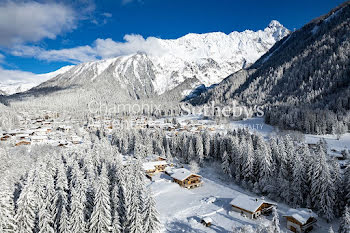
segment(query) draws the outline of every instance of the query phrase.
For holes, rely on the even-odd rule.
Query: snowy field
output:
[[[217,232],[221,233],[228,232],[232,232],[235,227],[246,225],[251,225],[255,227],[259,224],[267,225],[271,217],[262,216],[256,220],[249,219],[236,212],[232,211],[230,205],[231,200],[237,196],[244,194],[253,197],[259,197],[243,189],[231,182],[222,179],[222,175],[219,170],[218,165],[214,165],[210,166],[206,165],[199,174],[202,175],[204,183],[202,187],[189,190],[181,187],[177,184],[170,181],[170,177],[162,173],[158,175],[156,179],[148,184],[151,188],[155,196],[157,204],[157,208],[160,213],[161,219],[166,232],[177,233],[177,232],[196,233],[208,232],[211,233]],[[289,207],[283,204],[278,203],[277,209],[280,217],[280,227],[284,232],[288,232],[286,226],[286,221],[282,216],[288,211]],[[315,228],[312,232],[327,233],[330,225],[327,225],[324,220],[318,218],[318,222]],[[213,226],[206,227],[200,223],[201,217],[209,216],[213,221]],[[334,230],[338,227],[334,225]]]

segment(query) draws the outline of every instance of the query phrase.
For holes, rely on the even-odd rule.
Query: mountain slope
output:
[[[261,105],[266,106],[267,122],[280,125],[286,128],[297,129],[314,133],[333,133],[338,127],[347,128],[349,124],[346,113],[350,108],[350,58],[350,2],[346,2],[329,13],[314,20],[275,44],[271,49],[254,64],[250,68],[254,70],[239,87],[231,89],[223,83],[214,89],[210,96],[203,95],[193,102],[198,103],[213,101],[226,104],[235,99],[246,105]],[[216,97],[224,94],[224,98],[219,99]],[[271,108],[271,105],[278,108]]]
[[[164,95],[186,81],[186,85],[192,86],[202,84],[209,86],[219,82],[232,73],[253,63],[279,40],[288,35],[289,31],[276,21],[272,21],[263,31],[254,32],[249,30],[242,32],[233,32],[227,35],[219,32],[203,34],[190,34],[175,40],[169,40],[155,39],[158,45],[156,50],[145,53],[140,53],[104,60],[80,64],[35,88],[30,92],[38,92],[47,90],[84,89],[105,89],[118,94],[121,99],[140,99]],[[173,90],[171,95],[183,97],[181,93],[175,94]]]

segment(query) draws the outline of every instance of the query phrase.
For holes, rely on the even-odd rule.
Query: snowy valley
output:
[[[79,46],[72,50],[63,48],[64,55],[86,51],[94,57],[78,64],[69,65],[51,73],[16,77],[12,81],[0,82],[0,233],[256,233],[350,233],[350,66],[350,0],[292,32],[273,19],[264,30],[225,33],[213,32],[200,34],[190,33],[176,39],[165,39],[128,35],[124,37],[125,42],[97,39],[92,46]],[[98,40],[115,44],[103,57],[96,52]],[[35,41],[35,51],[52,54],[41,46],[42,40]],[[128,7],[141,1],[124,1],[121,7]],[[101,27],[109,23],[107,19],[102,23],[97,20],[91,24]],[[112,18],[112,14],[106,12],[98,17]],[[136,53],[131,40],[137,40]]]

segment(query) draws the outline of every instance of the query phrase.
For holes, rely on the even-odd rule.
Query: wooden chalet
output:
[[[181,169],[176,169],[171,171],[167,171],[167,175],[168,174],[173,178],[173,182],[177,183],[182,187],[190,189],[193,188],[201,186],[203,184],[201,176],[190,171],[184,168],[179,168]]]
[[[211,226],[213,221],[212,220],[210,217],[205,217],[201,219],[201,223],[207,227],[210,227]]]
[[[21,141],[17,141],[15,145],[16,146],[29,145],[32,143],[28,140],[19,140]]]
[[[0,140],[3,141],[7,141],[11,138],[10,137],[9,135],[5,135],[1,137]]]
[[[282,217],[285,217],[287,222],[287,229],[288,229],[293,232],[297,233],[310,232],[313,228],[317,221],[317,215],[310,210],[308,209],[291,209]]]
[[[230,202],[230,204],[235,212],[241,213],[241,214],[246,216],[251,219],[259,217],[262,214],[266,214],[271,212],[274,205],[275,206],[277,205],[275,204],[267,201],[263,199],[255,198],[245,195],[239,195]]]
[[[163,160],[161,160],[157,161],[147,162],[143,164],[143,168],[146,173],[147,176],[150,177],[154,174],[160,172],[164,172],[166,167],[167,167],[168,163],[167,162]]]

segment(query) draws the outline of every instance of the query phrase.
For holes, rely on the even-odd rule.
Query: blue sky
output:
[[[130,43],[143,43],[147,37],[158,37],[166,39],[178,38],[190,32],[201,33],[219,31],[227,33],[248,29],[255,30],[264,29],[274,18],[291,30],[299,28],[310,20],[327,12],[344,1],[334,0],[296,0],[292,1],[270,0],[106,0],[42,1],[20,0],[4,1],[0,0],[0,41],[0,82],[11,69],[13,75],[21,75],[23,71],[34,73],[44,73],[53,71],[65,65],[73,64],[108,57],[108,46],[123,43],[125,35],[136,34],[143,37],[129,37]],[[131,51],[122,48],[120,55]]]

